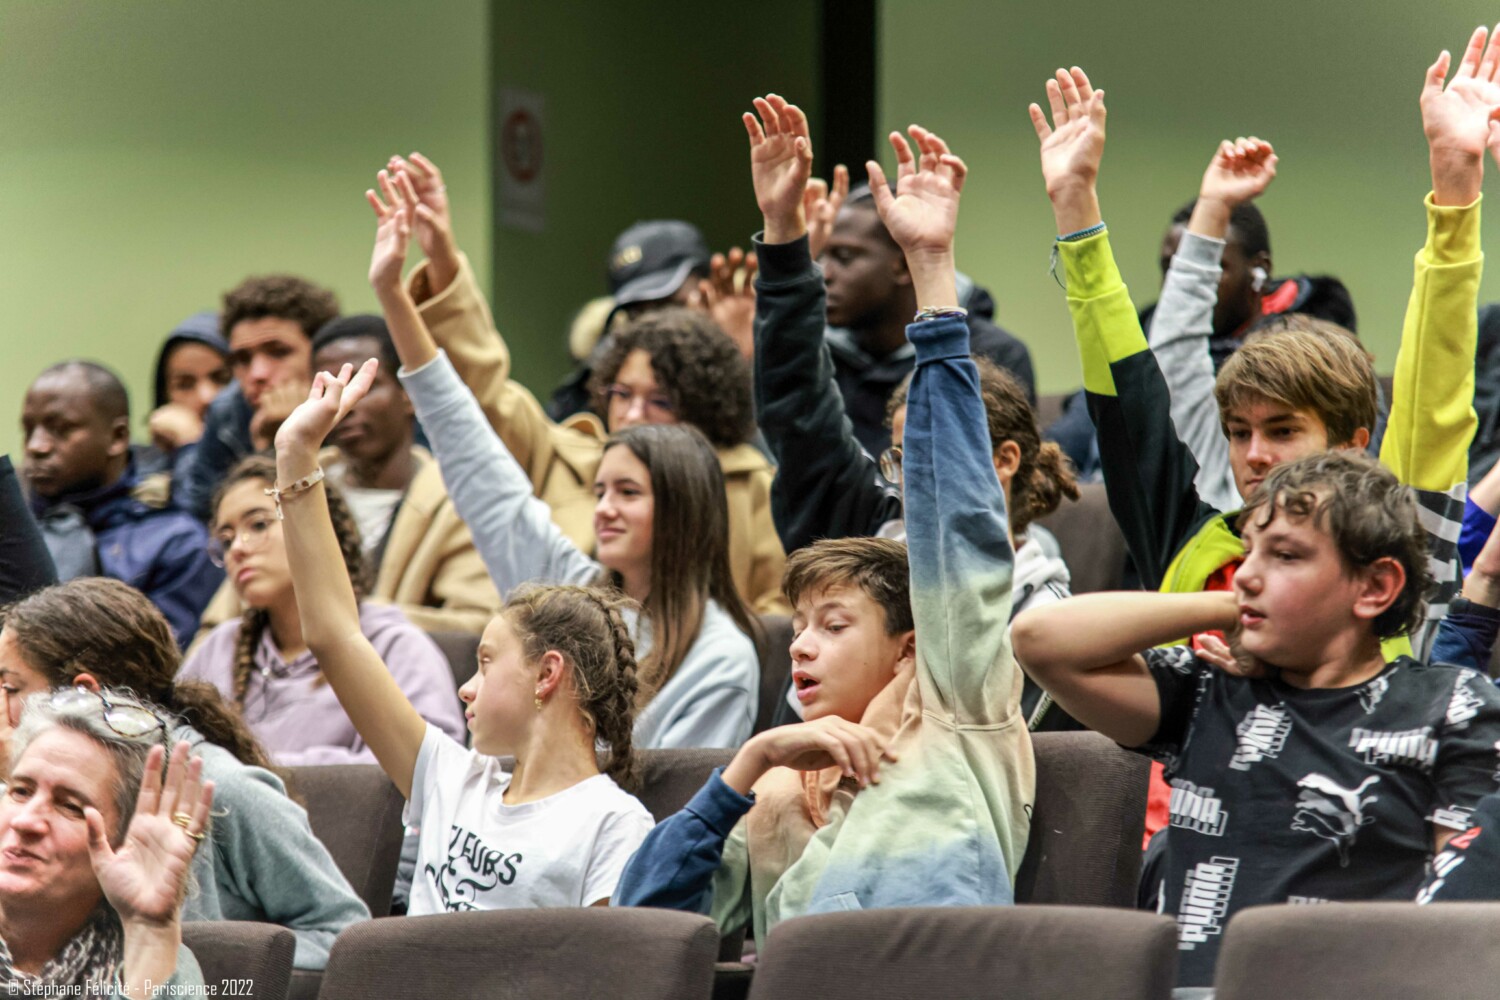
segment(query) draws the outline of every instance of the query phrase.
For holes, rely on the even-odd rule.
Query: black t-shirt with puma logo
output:
[[[1236,911],[1260,904],[1415,898],[1431,859],[1435,827],[1463,831],[1480,799],[1500,788],[1500,691],[1476,670],[1424,665],[1402,656],[1371,681],[1350,688],[1305,690],[1273,678],[1250,680],[1225,674],[1178,645],[1144,653],[1161,698],[1161,725],[1151,743],[1137,749],[1163,762],[1172,791],[1161,908],[1179,921],[1179,986],[1211,986],[1221,934]]]

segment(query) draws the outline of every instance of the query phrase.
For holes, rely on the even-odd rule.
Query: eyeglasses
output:
[[[208,555],[214,565],[223,569],[227,552],[238,541],[245,552],[252,553],[264,550],[269,544],[269,533],[276,522],[274,517],[267,512],[255,512],[245,517],[236,529],[223,529],[213,535],[208,542]]]
[[[103,720],[117,734],[134,740],[154,731],[160,731],[163,744],[167,744],[167,724],[160,716],[141,705],[129,703],[116,704],[99,692],[80,686],[75,686],[53,692],[49,698],[54,707],[66,708],[97,704],[103,707]]]
[[[618,383],[609,386],[605,391],[606,402],[611,405],[617,402],[622,403],[627,409],[640,399],[646,411],[656,411],[663,415],[675,415],[675,407],[671,399],[662,393],[639,394],[628,386]]]
[[[903,469],[903,454],[901,446],[891,446],[884,450],[879,457],[879,470],[882,476],[892,485],[898,487],[902,485]]]

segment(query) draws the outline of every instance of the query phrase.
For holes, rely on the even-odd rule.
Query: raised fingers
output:
[[[1028,107],[1028,114],[1039,140],[1044,142],[1052,135],[1052,129],[1048,124],[1044,111],[1035,103],[1031,103]]]
[[[1473,77],[1477,75],[1483,53],[1488,32],[1485,26],[1476,28],[1469,41],[1460,62],[1457,76]]]
[[[160,797],[155,812],[159,814],[169,815],[174,811],[185,781],[190,747],[186,741],[180,741],[174,746],[167,764],[166,775],[161,787]]]
[[[1064,100],[1062,89],[1057,79],[1049,79],[1046,83],[1045,88],[1051,112],[1053,128],[1059,128],[1069,120],[1068,107]],[[1063,75],[1060,69],[1057,74]]]
[[[889,136],[889,141],[896,155],[898,183],[900,179],[914,174],[916,170],[916,162],[910,147],[902,133],[892,131]]]
[[[429,159],[418,151],[413,151],[407,161],[407,165],[418,174],[419,179],[427,180],[436,185],[442,186],[443,181],[440,169]]]
[[[1070,110],[1082,103],[1083,99],[1078,86],[1072,74],[1061,68],[1056,71],[1055,76],[1060,89],[1061,95],[1066,105]]]
[[[760,125],[766,138],[780,134],[779,116],[766,98],[755,98],[752,102],[760,119]]]
[[[1080,100],[1087,102],[1092,98],[1094,90],[1085,71],[1076,65],[1070,68],[1069,75],[1079,95]]]
[[[162,768],[164,749],[159,746],[152,746],[147,756],[137,802],[136,814],[153,814],[157,811],[162,791]]]

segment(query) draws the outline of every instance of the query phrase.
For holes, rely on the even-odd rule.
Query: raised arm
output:
[[[1082,595],[1028,609],[1017,616],[1010,631],[1017,657],[1025,669],[1070,715],[1089,727],[1126,746],[1139,746],[1151,740],[1160,726],[1162,709],[1158,688],[1140,652],[1200,632],[1231,627],[1239,616],[1234,593],[1216,591],[1185,594],[1126,592]]]
[[[410,795],[415,765],[427,724],[409,702],[361,628],[355,592],[347,574],[338,570],[343,564],[328,508],[322,481],[278,499],[304,639],[353,724],[404,797]],[[347,364],[338,376],[318,372],[307,400],[278,429],[276,444],[278,489],[289,490],[319,472],[317,454],[328,433],[368,390],[377,362],[372,358],[355,375]]]
[[[1155,589],[1165,582],[1174,589],[1200,589],[1203,580],[1166,580],[1176,552],[1216,510],[1200,501],[1194,485],[1198,466],[1173,429],[1166,383],[1141,330],[1138,317],[1112,255],[1095,188],[1105,141],[1104,92],[1093,88],[1082,69],[1061,70],[1046,85],[1052,121],[1033,103],[1029,112],[1040,143],[1042,168],[1059,235],[1054,247],[1066,278],[1068,301],[1082,360],[1089,411],[1098,432],[1099,448],[1111,509],[1122,529],[1145,586]]]
[[[743,115],[750,144],[752,178],[764,228],[755,245],[760,266],[757,282],[754,381],[758,422],[779,469],[772,490],[772,512],[778,533],[788,553],[819,539],[874,534],[884,522],[900,516],[900,498],[880,484],[875,459],[865,453],[854,436],[833,376],[833,363],[825,343],[825,289],[822,272],[814,265],[808,229],[808,188],[812,157],[808,124],[801,110],[775,94],[755,101],[757,115]],[[831,196],[840,200],[848,185],[846,170]],[[815,216],[823,209],[813,203]]]
[[[1444,616],[1461,583],[1457,547],[1465,500],[1468,446],[1478,423],[1472,406],[1477,335],[1477,298],[1482,269],[1479,205],[1485,152],[1500,150],[1500,128],[1494,121],[1500,110],[1500,45],[1481,27],[1473,33],[1454,78],[1444,86],[1451,59],[1445,50],[1427,72],[1419,103],[1428,146],[1433,190],[1427,202],[1428,236],[1416,258],[1414,279],[1395,367],[1390,415],[1380,460],[1414,490],[1423,510],[1438,591],[1429,599],[1427,630]],[[1422,637],[1413,635],[1413,646],[1422,651]]]
[[[487,420],[532,481],[534,491],[542,490],[553,459],[552,434],[568,433],[552,422],[531,392],[511,378],[511,356],[470,265],[453,235],[451,201],[439,166],[418,152],[407,158],[391,157],[387,173],[396,187],[413,195],[411,230],[428,259],[407,276],[406,290],[435,342],[445,350],[461,379],[477,397]]]
[[[1004,494],[995,473],[986,413],[970,351],[968,328],[958,304],[953,248],[960,196],[968,169],[938,136],[916,125],[910,128],[921,162],[898,132],[890,135],[898,166],[896,194],[892,193],[877,162],[867,163],[870,186],[882,221],[905,255],[921,317],[906,331],[916,353],[916,366],[909,391],[903,444],[902,475],[917,650],[916,674],[925,713],[946,716],[956,725],[995,725],[1018,716],[1016,666],[1008,638],[1014,562]]]
[[[1150,344],[1170,391],[1170,410],[1176,433],[1192,454],[1200,470],[1195,483],[1200,496],[1212,506],[1228,511],[1241,504],[1213,391],[1216,376],[1209,348],[1222,271],[1221,264],[1233,210],[1259,196],[1275,176],[1277,158],[1270,144],[1253,138],[1221,142],[1204,174],[1195,207],[1165,279],[1151,325]]]
[[[366,193],[379,222],[369,278],[384,312],[402,367],[400,376],[431,443],[456,511],[469,527],[475,547],[502,597],[519,584],[534,580],[581,583],[594,579],[599,566],[584,554],[552,523],[550,508],[534,496],[527,476],[485,419],[479,405],[436,344],[401,279],[412,219],[431,212],[417,201],[409,178],[380,172],[384,201],[371,190]]]

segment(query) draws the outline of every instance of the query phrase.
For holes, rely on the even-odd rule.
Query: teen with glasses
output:
[[[180,673],[183,679],[207,681],[238,709],[279,766],[338,763],[375,763],[374,757],[323,678],[318,663],[304,640],[282,530],[265,490],[275,484],[275,465],[269,458],[252,455],[228,474],[215,501],[210,554],[222,565],[246,612],[214,629],[190,653]],[[360,601],[361,630],[379,650],[397,682],[422,715],[450,735],[462,740],[464,727],[450,668],[441,650],[396,607]],[[342,500],[333,492],[331,502],[343,563],[334,570],[347,572],[364,596],[365,564],[357,527]]]

